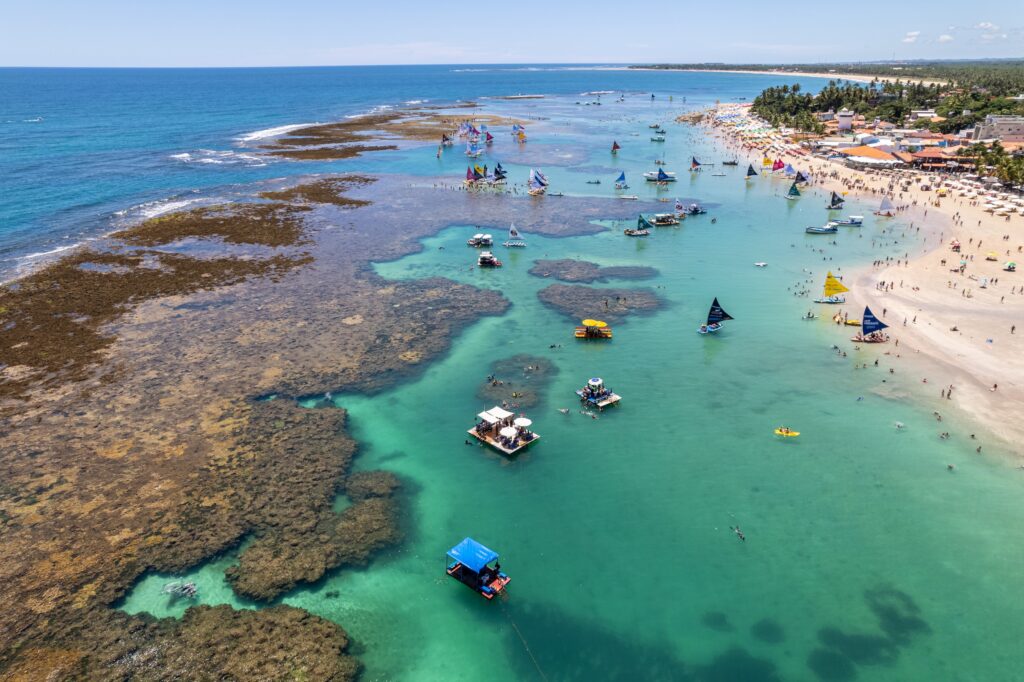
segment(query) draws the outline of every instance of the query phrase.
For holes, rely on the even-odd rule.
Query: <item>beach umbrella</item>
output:
[[[506,438],[515,438],[518,434],[517,430],[513,427],[509,426],[501,429],[499,433],[502,436]]]
[[[532,420],[524,417],[519,417],[514,420],[513,423],[516,427],[527,428],[533,424]]]

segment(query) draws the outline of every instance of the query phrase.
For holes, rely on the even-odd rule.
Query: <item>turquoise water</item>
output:
[[[664,195],[700,198],[713,210],[642,240],[625,239],[618,224],[597,235],[552,240],[525,232],[530,245],[521,252],[495,248],[506,266],[490,272],[468,267],[476,257],[464,240],[478,229],[452,216],[451,227],[424,241],[423,251],[376,267],[381,276],[397,279],[439,275],[500,291],[514,303],[504,316],[475,323],[418,380],[373,397],[340,394],[335,401],[350,411],[352,433],[362,444],[357,468],[391,470],[405,481],[406,540],[364,570],[342,570],[281,600],[341,623],[357,642],[368,680],[472,679],[507,680],[1013,680],[1024,661],[1019,639],[1022,618],[1021,477],[986,444],[986,456],[975,455],[970,426],[949,415],[938,425],[931,412],[948,406],[924,396],[919,376],[886,348],[853,349],[847,329],[799,318],[813,304],[791,291],[806,280],[816,293],[825,274],[904,252],[912,243],[873,221],[831,239],[805,236],[802,228],[824,220],[824,196],[814,192],[795,203],[780,198],[788,183],[764,178],[744,184],[742,166],[722,176],[683,173],[691,153],[713,162],[724,156],[686,128],[672,125],[664,152],[682,180]],[[610,178],[578,166],[624,168],[643,197],[657,191],[638,182],[660,148],[647,141],[649,118],[664,120],[668,106],[584,109],[564,100],[541,104],[508,104],[509,113],[532,112],[552,118],[531,131],[530,153],[567,153],[563,166],[544,166],[556,190],[611,196]],[[653,287],[666,304],[656,314],[619,323],[609,343],[576,342],[573,322],[540,304],[535,293],[552,282],[526,273],[536,258],[582,258],[605,265],[647,265],[660,271],[655,280],[597,286]],[[543,439],[514,461],[462,443],[476,413],[489,406],[473,397],[494,360],[519,353],[548,356],[560,369],[541,405],[528,411]],[[444,551],[468,534],[499,551],[512,580],[507,600],[490,603],[444,576]],[[168,575],[141,580],[122,608],[178,617],[188,605],[158,594]],[[574,390],[598,374],[624,399],[595,420],[578,413]],[[222,580],[230,555],[193,570],[203,602],[241,606]],[[714,296],[736,319],[713,338],[694,334]],[[781,423],[803,432],[798,439],[779,440],[771,431]],[[606,154],[611,134],[628,143],[617,160]],[[466,162],[455,156],[441,162],[447,177]],[[870,215],[870,207],[852,202],[849,212]],[[900,243],[872,249],[872,237]],[[738,524],[746,535],[743,543],[729,529]],[[954,433],[949,442],[937,439],[939,429]],[[531,164],[509,161],[518,173]]]

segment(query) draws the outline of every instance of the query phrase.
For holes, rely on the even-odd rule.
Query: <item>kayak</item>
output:
[[[800,432],[792,431],[787,432],[783,432],[782,430],[778,428],[774,430],[774,434],[786,437],[796,437],[800,435]]]

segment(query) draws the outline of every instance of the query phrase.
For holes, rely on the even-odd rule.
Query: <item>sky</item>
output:
[[[385,0],[164,0],[32,0],[0,3],[0,66],[112,66],[141,67],[519,63],[608,63],[687,62],[777,63],[939,58],[1024,57],[1024,0],[877,0],[766,2],[762,0],[671,0],[647,3],[621,0],[513,0],[504,2]]]

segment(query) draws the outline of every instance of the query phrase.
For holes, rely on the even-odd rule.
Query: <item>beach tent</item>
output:
[[[513,413],[507,411],[500,407],[496,406],[487,411],[487,412],[498,420],[504,420],[509,418],[513,416]]]
[[[492,425],[498,423],[499,419],[487,411],[485,411],[478,414],[477,417],[487,423]]]

